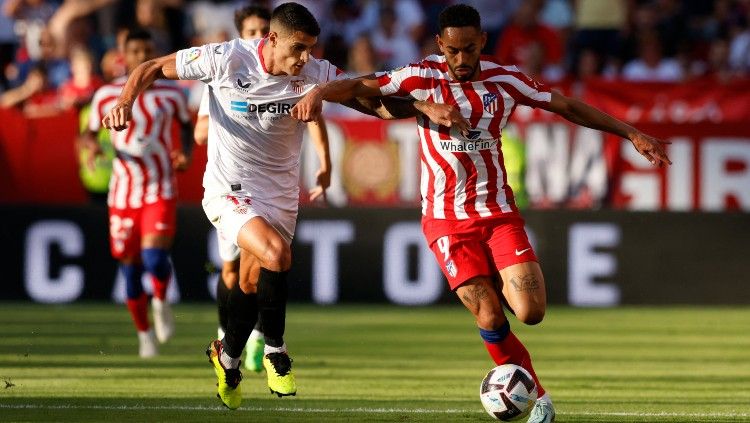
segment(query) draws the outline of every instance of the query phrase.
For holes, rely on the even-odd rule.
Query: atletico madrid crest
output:
[[[491,93],[487,93],[483,95],[483,107],[488,113],[493,114],[497,112],[498,108],[498,98],[497,94]]]

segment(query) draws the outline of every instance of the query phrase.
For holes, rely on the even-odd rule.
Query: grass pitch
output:
[[[222,408],[215,396],[215,378],[203,352],[216,330],[216,311],[212,305],[176,305],[177,334],[155,359],[147,361],[137,358],[137,341],[125,307],[108,304],[83,304],[58,306],[0,303],[0,421],[108,421],[178,421],[329,422],[333,421],[440,422],[490,421],[478,399],[479,382],[493,365],[483,347],[469,313],[460,307],[407,308],[363,305],[324,307],[291,305],[287,318],[287,337],[299,386],[298,397],[277,398],[268,392],[263,374],[244,373],[242,408],[233,412]],[[511,319],[511,325],[530,350],[538,373],[556,403],[558,422],[750,422],[750,308],[648,308],[582,309],[551,307],[544,322],[536,327],[525,327]]]

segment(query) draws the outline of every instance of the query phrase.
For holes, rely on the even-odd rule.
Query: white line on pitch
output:
[[[392,408],[314,408],[292,407],[243,407],[236,411],[261,412],[271,412],[332,413],[341,412],[364,413],[446,413],[450,414],[469,413],[482,413],[481,409],[432,409],[416,408],[412,409]],[[142,410],[207,411],[223,411],[227,409],[219,406],[182,406],[176,405],[170,406],[126,405],[119,406],[113,405],[109,406],[89,405],[46,405],[24,404],[0,404],[0,409],[72,409],[95,410]],[[560,412],[556,414],[566,415],[641,417],[668,417],[729,418],[733,417],[740,418],[750,417],[750,413],[733,413],[729,412],[721,413],[695,413],[647,412]]]

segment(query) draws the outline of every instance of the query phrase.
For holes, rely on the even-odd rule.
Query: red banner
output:
[[[600,132],[571,124],[550,113],[520,106],[503,133],[503,146],[508,172],[518,176],[511,184],[532,208],[568,207],[573,208],[609,207],[638,210],[750,210],[750,126],[750,82],[719,85],[702,82],[682,85],[618,83],[597,81],[584,88],[583,99],[607,112],[636,124],[641,130],[672,142],[667,151],[675,164],[666,169],[654,169],[626,142]],[[419,206],[419,138],[414,119],[386,122],[374,119],[339,120],[331,119],[328,123],[333,169],[332,185],[326,198],[331,206]],[[48,119],[27,120],[16,110],[0,110],[0,201],[6,203],[83,203],[87,198],[78,178],[78,163],[74,152],[77,118],[72,112]],[[205,148],[196,147],[192,167],[178,176],[180,200],[196,203],[202,198],[201,179],[205,165]],[[307,193],[315,184],[317,157],[309,142],[304,142],[301,160],[301,203],[309,206]]]

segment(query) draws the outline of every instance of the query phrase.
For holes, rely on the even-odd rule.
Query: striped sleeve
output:
[[[375,75],[379,84],[381,94],[385,96],[389,95],[406,96],[411,95],[411,91],[417,88],[415,82],[414,78],[420,78],[418,65],[411,65],[384,72],[377,72]]]
[[[514,66],[504,66],[491,70],[487,80],[496,83],[512,96],[514,100],[520,104],[526,105],[532,107],[545,107],[551,100],[551,90],[549,86],[526,75],[519,70]]]

